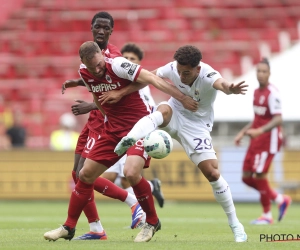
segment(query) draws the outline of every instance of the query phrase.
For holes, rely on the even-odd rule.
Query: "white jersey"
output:
[[[198,110],[195,112],[190,111],[184,108],[181,102],[178,101],[172,97],[169,101],[172,103],[172,106],[188,119],[194,122],[197,121],[197,126],[201,126],[211,132],[212,128],[214,119],[214,107],[213,107],[217,92],[217,91],[212,85],[217,79],[222,78],[219,72],[215,70],[210,66],[202,62],[199,64],[201,67],[199,75],[196,79],[191,87],[182,83],[181,82],[180,77],[177,71],[177,62],[175,61],[169,63],[164,66],[159,68],[156,73],[159,77],[166,78],[170,79],[181,92],[191,97],[195,100],[199,102]]]

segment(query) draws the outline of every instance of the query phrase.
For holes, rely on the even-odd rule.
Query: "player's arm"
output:
[[[255,138],[266,132],[267,132],[278,126],[282,124],[282,118],[281,114],[275,114],[272,119],[266,124],[258,128],[253,129],[249,129],[244,133],[247,135],[251,137],[251,138]]]
[[[168,83],[161,78],[150,72],[144,69],[142,69],[136,80],[138,82],[143,84],[147,84],[147,83],[151,84],[156,88],[165,93],[171,96],[182,103],[185,108],[192,111],[196,111],[198,108],[198,102],[195,101],[190,97],[184,94],[178,90],[175,86]]]
[[[237,84],[234,84],[229,82],[225,79],[223,78],[219,78],[213,83],[213,87],[216,89],[221,91],[228,95],[231,94],[242,94],[244,95],[247,90],[248,85],[244,84],[246,82],[244,81],[243,81]]]
[[[248,129],[250,129],[252,125],[252,122],[251,122],[246,125],[239,131],[234,140],[235,144],[235,145],[239,146],[241,141],[241,140],[246,133]]]
[[[77,116],[78,115],[89,113],[92,110],[98,110],[98,108],[95,102],[91,103],[86,102],[82,100],[75,100],[77,103],[71,106],[72,113]]]
[[[123,88],[118,90],[113,90],[105,92],[99,97],[99,101],[101,105],[107,103],[111,104],[116,103],[123,97],[125,96],[141,89],[148,85],[149,84],[144,84],[136,82],[133,82]]]
[[[62,88],[62,94],[64,94],[64,93],[67,88],[71,88],[79,86],[85,86],[84,83],[81,78],[77,78],[79,79],[73,79],[67,80],[63,83]]]

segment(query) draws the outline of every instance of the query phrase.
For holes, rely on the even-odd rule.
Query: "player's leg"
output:
[[[243,242],[247,240],[247,234],[245,233],[243,225],[239,221],[236,214],[236,211],[229,186],[225,179],[220,175],[218,168],[218,164],[217,159],[214,153],[203,153],[195,155],[193,159],[194,163],[197,160],[199,162],[198,167],[210,183],[212,187],[214,195],[217,201],[222,207],[227,216],[229,225],[231,229],[234,234],[235,240],[237,242]]]
[[[250,146],[247,151],[244,161],[243,166],[243,170],[242,181],[247,185],[257,190],[257,186],[254,174],[255,172],[255,170],[253,170],[254,159],[251,146]]]
[[[271,201],[275,201],[278,205],[279,212],[278,219],[279,222],[282,219],[286,212],[291,202],[291,198],[289,196],[283,195],[279,193],[271,187],[269,181],[267,177],[269,168],[274,157],[274,155],[265,151],[259,153],[255,155],[256,163],[258,164],[255,164],[256,176],[255,178],[257,187],[260,193],[260,201],[263,208],[263,212],[262,216],[255,220],[250,223],[255,224],[273,224],[273,219],[271,211]]]
[[[127,135],[127,136],[123,137],[121,141],[116,145],[115,151],[118,155],[122,155],[129,148],[134,145],[136,141],[144,137],[153,131],[159,126],[163,127],[167,126],[171,119],[172,115],[172,108],[166,103],[168,102],[164,102],[160,104],[159,105],[156,110],[152,114],[145,116],[138,121]]]
[[[45,233],[44,236],[45,239],[54,241],[60,238],[68,239],[70,240],[74,237],[75,233],[75,227],[79,218],[81,213],[89,200],[94,198],[93,195],[94,184],[93,184],[97,177],[101,175],[106,169],[104,165],[92,160],[88,159],[84,162],[84,166],[81,170],[79,174],[79,178],[77,183],[71,195],[69,203],[68,215],[67,219],[63,225],[57,229]]]
[[[154,204],[154,200],[152,195],[150,186],[146,179],[143,178],[141,174],[144,166],[149,166],[149,160],[146,160],[147,156],[144,151],[139,150],[143,148],[142,141],[137,141],[135,145],[129,149],[127,153],[128,155],[125,164],[124,169],[124,173],[126,177],[133,189],[139,203],[146,214],[146,222],[139,234],[135,237],[135,242],[145,242],[150,241],[153,236],[161,227],[160,221],[159,221]]]

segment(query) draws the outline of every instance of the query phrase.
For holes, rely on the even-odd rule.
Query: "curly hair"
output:
[[[99,12],[95,14],[91,22],[92,26],[93,25],[97,18],[102,18],[111,20],[110,21],[111,26],[113,29],[114,25],[114,20],[112,16],[107,12]]]
[[[135,44],[133,43],[129,43],[125,44],[122,48],[121,51],[122,55],[124,52],[129,52],[133,53],[138,57],[141,62],[142,58],[143,60],[144,54],[141,48]]]
[[[184,65],[190,65],[191,67],[195,67],[200,64],[199,63],[202,58],[202,55],[199,49],[194,46],[190,45],[186,45],[181,47],[175,52],[174,57],[174,58],[179,64]]]

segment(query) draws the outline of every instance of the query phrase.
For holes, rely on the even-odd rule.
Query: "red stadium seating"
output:
[[[120,48],[125,42],[137,42],[145,51],[144,67],[151,70],[172,60],[174,52],[178,47],[187,44],[193,44],[201,49],[203,56],[203,61],[210,64],[218,70],[228,69],[237,77],[241,72],[240,60],[244,56],[250,56],[254,62],[260,60],[260,52],[259,47],[262,42],[268,45],[273,53],[280,52],[279,34],[283,31],[288,34],[292,42],[299,40],[299,32],[297,26],[300,19],[300,0],[254,0],[250,1],[230,0],[223,1],[215,0],[192,1],[188,0],[157,0],[147,1],[125,0],[121,1],[113,0],[102,0],[100,6],[105,6],[105,10],[111,13],[115,21],[114,33],[109,41]],[[61,95],[61,85],[66,79],[78,77],[77,69],[80,62],[78,55],[78,48],[82,42],[92,39],[92,35],[90,31],[91,18],[99,8],[99,1],[95,0],[16,0],[0,9],[0,28],[1,32],[0,43],[1,48],[0,61],[1,65],[0,74],[1,79],[0,92],[6,99],[16,104],[25,114],[30,137],[29,147],[48,146],[48,136],[58,123],[59,116],[65,112],[69,112],[74,99],[81,99],[92,100],[91,96],[85,89],[67,90],[65,95]],[[155,94],[162,95],[158,92],[153,90]],[[33,138],[39,141],[34,143]]]

